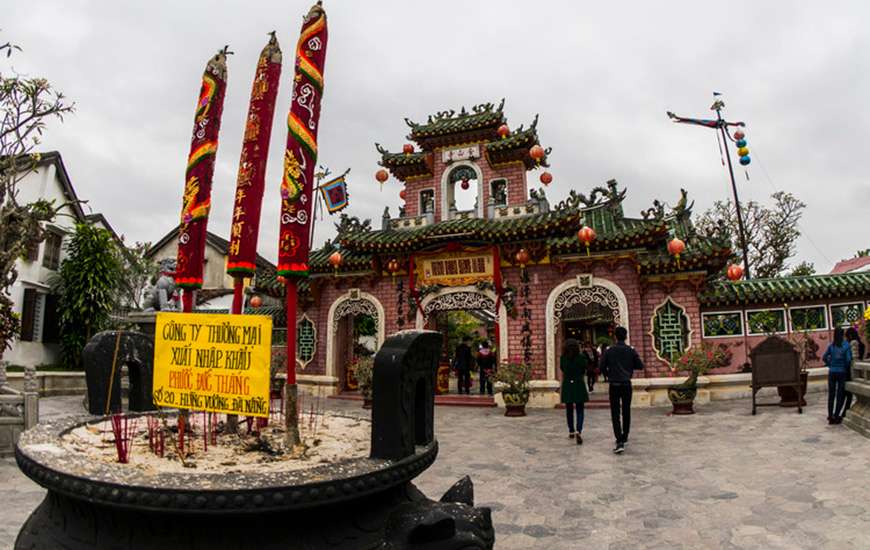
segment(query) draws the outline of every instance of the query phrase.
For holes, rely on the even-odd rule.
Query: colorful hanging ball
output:
[[[414,147],[411,143],[407,143],[403,145],[403,151],[406,155],[410,154],[414,152]]]
[[[407,190],[403,189],[399,192],[399,196],[402,201],[406,201],[406,191]]]
[[[745,139],[741,139],[741,140],[736,141],[736,147],[738,148],[742,148],[747,146],[747,143]]]
[[[382,184],[388,180],[389,176],[388,172],[384,169],[381,169],[376,172],[375,177],[378,182]]]
[[[529,149],[529,153],[530,157],[538,163],[543,159],[545,155],[545,151],[541,145],[535,144]]]
[[[740,280],[743,276],[744,272],[743,268],[739,265],[733,264],[728,267],[727,271],[727,275],[728,279],[732,281],[736,281]]]
[[[510,130],[507,124],[502,124],[497,130],[498,135],[503,139],[507,137],[510,133]]]
[[[597,236],[595,231],[591,227],[583,226],[578,232],[578,238],[580,242],[587,246],[595,240]]]
[[[261,297],[258,295],[254,295],[250,300],[250,307],[256,309],[262,306],[263,301]]]
[[[550,173],[546,171],[540,175],[540,180],[543,185],[548,185],[553,181],[553,177],[551,173]]]
[[[747,155],[748,156],[744,156],[740,157],[739,161],[741,165],[746,166],[750,164],[751,162],[751,158]]]
[[[745,138],[745,133],[741,130],[737,130],[734,134],[734,138],[737,140],[741,140]]]
[[[468,190],[470,186],[469,181],[467,178],[463,178],[461,181],[461,188],[464,190]]]
[[[748,155],[749,153],[749,151],[747,147],[740,147],[737,152],[739,156],[743,157]]]

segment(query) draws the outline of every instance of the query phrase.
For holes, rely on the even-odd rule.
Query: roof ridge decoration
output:
[[[582,193],[576,192],[573,188],[569,192],[569,196],[556,206],[556,210],[569,209],[579,209],[595,207],[595,206],[620,204],[624,200],[627,190],[624,188],[619,191],[617,180],[613,179],[607,181],[606,186],[597,186],[593,188],[588,198]]]
[[[336,241],[340,240],[342,237],[352,233],[367,233],[372,231],[371,224],[371,219],[366,219],[361,221],[358,217],[345,214],[341,214],[338,222],[334,224],[337,232]]]
[[[439,111],[433,115],[428,115],[426,124],[419,124],[411,120],[407,117],[404,118],[406,125],[412,129],[427,125],[454,119],[493,112],[502,114],[506,98],[502,98],[497,108],[494,103],[490,102],[483,103],[473,106],[469,112],[463,105],[458,113],[453,109]]]

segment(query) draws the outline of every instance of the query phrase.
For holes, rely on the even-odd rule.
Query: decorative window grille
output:
[[[739,312],[728,312],[726,313],[706,313],[702,315],[703,334],[705,338],[743,336],[743,327],[742,314]]]
[[[653,346],[657,356],[664,361],[672,361],[689,347],[689,338],[690,334],[689,321],[684,309],[668,298],[662,305],[657,308],[652,320],[652,326]]]
[[[435,209],[435,194],[434,190],[429,189],[420,192],[420,204],[419,208],[421,214],[434,213]]]
[[[786,331],[785,311],[781,310],[759,310],[747,312],[747,326],[749,335],[762,335],[770,333],[782,333]]]
[[[831,323],[833,327],[849,327],[858,323],[862,316],[863,310],[863,304],[859,303],[849,304],[831,306]]]
[[[824,306],[815,306],[817,307],[797,308],[793,308],[789,309],[791,326],[792,330],[799,331],[805,331],[822,330],[827,329],[827,320]]]
[[[296,340],[297,354],[297,362],[303,370],[313,359],[316,351],[317,337],[317,333],[315,324],[307,315],[303,315],[297,322],[297,336]]]

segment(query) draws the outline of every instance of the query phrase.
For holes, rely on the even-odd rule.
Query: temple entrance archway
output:
[[[473,286],[460,286],[458,287],[446,287],[424,297],[417,312],[416,325],[417,330],[423,330],[435,313],[449,311],[486,311],[496,315],[500,327],[497,345],[500,354],[507,349],[507,312],[503,303],[499,304],[498,313],[495,312],[496,296],[494,292],[489,290],[480,290]]]
[[[553,289],[548,297],[546,307],[546,356],[547,378],[552,380],[557,379],[556,366],[560,350],[559,343],[564,341],[566,329],[579,332],[573,336],[592,335],[600,336],[597,332],[616,326],[622,326],[629,330],[629,321],[627,301],[620,287],[611,281],[584,273],[562,283]]]
[[[352,289],[335,300],[330,307],[327,320],[326,375],[335,378],[338,382],[339,391],[346,389],[348,378],[347,367],[354,358],[355,348],[363,343],[355,340],[355,325],[359,327],[358,319],[369,317],[374,324],[374,352],[381,347],[385,338],[384,315],[384,308],[377,298],[372,295],[356,289]]]

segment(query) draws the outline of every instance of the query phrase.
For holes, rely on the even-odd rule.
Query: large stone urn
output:
[[[61,437],[83,423],[100,420],[96,417],[71,418],[39,426],[23,434],[16,449],[16,459],[21,470],[49,492],[21,529],[14,548],[21,550],[44,549],[243,549],[336,548],[340,549],[457,548],[493,548],[494,538],[489,508],[474,508],[471,481],[463,478],[438,503],[428,499],[410,482],[435,461],[438,449],[433,426],[435,376],[442,337],[434,332],[408,331],[389,337],[376,357],[370,457],[345,460],[300,470],[280,471],[266,467],[246,472],[150,472],[120,464],[89,460],[85,454],[63,452]]]

